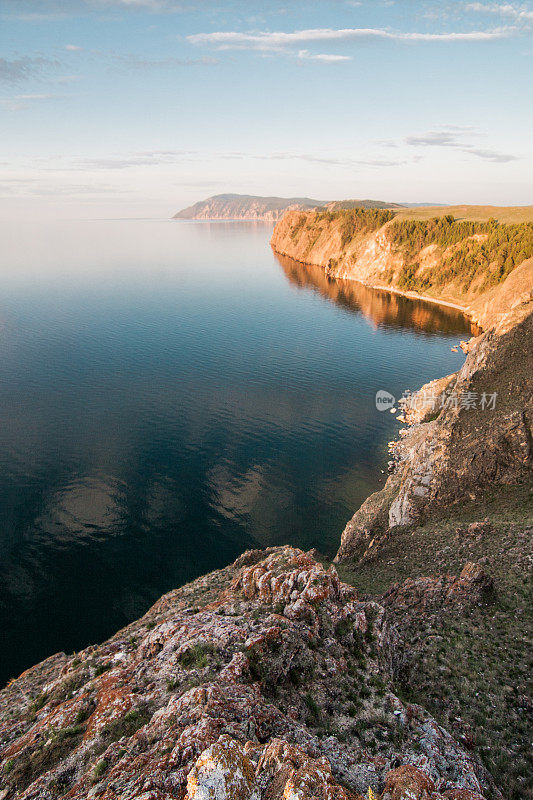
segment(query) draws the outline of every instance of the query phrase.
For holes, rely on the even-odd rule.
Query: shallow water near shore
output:
[[[73,651],[102,640],[145,611],[163,593],[233,560],[243,549],[288,543],[334,555],[345,523],[368,494],[383,485],[388,443],[400,427],[392,415],[375,410],[375,392],[383,388],[395,395],[458,369],[465,357],[449,348],[470,334],[469,322],[458,312],[345,282],[329,282],[321,271],[275,257],[268,244],[272,227],[259,223],[120,220],[25,224],[25,228],[1,226],[0,327],[2,354],[0,365],[0,683],[58,650]]]

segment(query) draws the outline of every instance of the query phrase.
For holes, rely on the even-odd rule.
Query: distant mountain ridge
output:
[[[286,210],[306,210],[324,207],[325,202],[308,198],[291,198],[267,197],[233,194],[223,194],[210,197],[180,211],[174,215],[173,219],[241,219],[260,220],[275,222],[281,218]]]
[[[208,198],[181,210],[173,216],[173,219],[227,219],[258,220],[270,222],[277,222],[287,210],[304,211],[319,208],[333,209],[361,207],[366,208],[403,208],[398,204],[372,200],[323,201],[304,197],[283,198],[279,197],[268,197],[234,194],[220,194]]]

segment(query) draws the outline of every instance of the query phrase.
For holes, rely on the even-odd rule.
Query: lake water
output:
[[[329,282],[321,271],[276,258],[268,245],[272,227],[255,223],[206,223],[140,220],[28,223],[26,228],[1,224],[0,289],[0,682],[58,650],[73,651],[102,640],[145,611],[161,594],[230,561],[246,548],[287,543],[333,555],[345,523],[368,494],[383,485],[388,442],[400,427],[392,415],[375,411],[374,396],[381,387],[396,394],[458,369],[464,357],[450,346],[471,333],[468,323],[455,311],[370,290],[351,282]]]

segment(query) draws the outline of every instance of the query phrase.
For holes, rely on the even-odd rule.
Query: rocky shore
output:
[[[400,439],[394,446],[393,470],[382,490],[370,496],[345,527],[336,561],[363,557],[368,548],[377,546],[380,538],[388,536],[394,527],[412,524],[438,507],[450,506],[478,496],[499,485],[509,485],[530,481],[533,461],[533,312],[508,330],[509,320],[506,315],[496,328],[471,341],[466,361],[458,373],[428,384],[408,399],[404,419],[409,426],[400,431]]]

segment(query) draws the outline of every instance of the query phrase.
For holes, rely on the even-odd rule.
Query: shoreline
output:
[[[452,308],[461,312],[475,325],[483,331],[480,325],[473,317],[469,309],[454,302],[419,294],[413,291],[404,291],[394,287],[370,283],[351,277],[346,276],[344,277],[333,277],[332,280],[342,280],[351,281],[374,290],[379,290],[393,294],[396,294],[414,300],[420,300],[442,306]],[[276,254],[290,259],[295,262],[304,266],[317,267],[323,269],[326,276],[330,277],[326,268],[321,265],[299,260],[288,254],[279,251],[271,244],[272,251]]]

